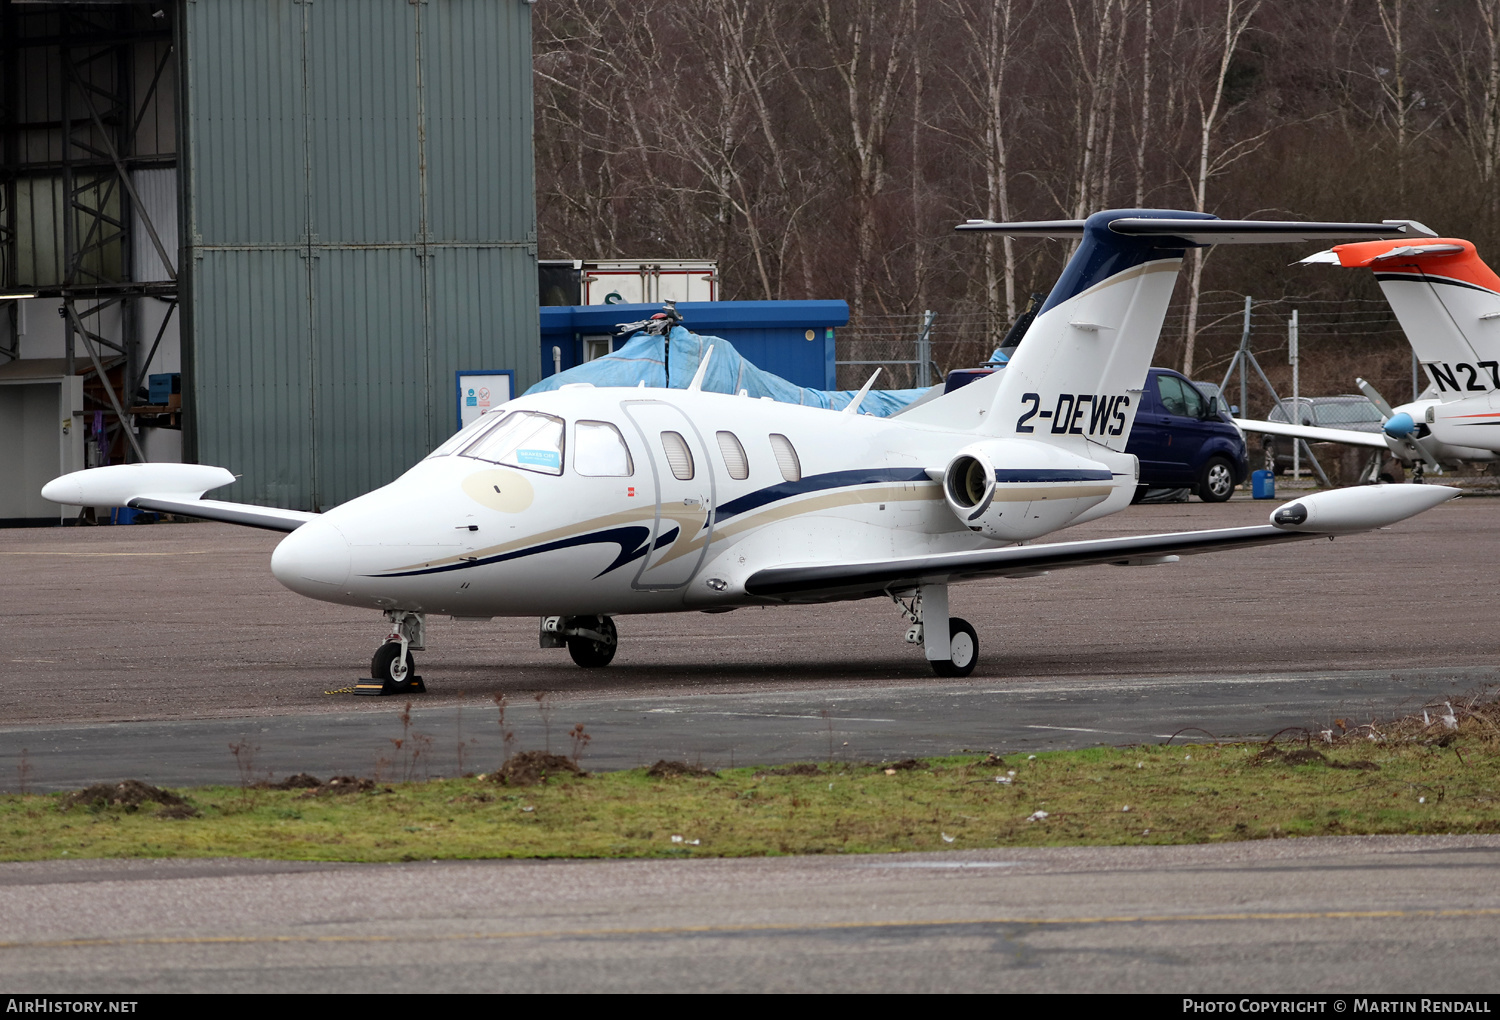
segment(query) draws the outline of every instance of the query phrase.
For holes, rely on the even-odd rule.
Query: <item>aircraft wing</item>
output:
[[[752,573],[744,583],[748,595],[784,602],[819,602],[878,596],[889,591],[910,590],[922,584],[950,583],[992,577],[1022,577],[1064,568],[1111,564],[1128,566],[1170,562],[1177,557],[1355,533],[1392,524],[1459,495],[1458,488],[1424,485],[1381,485],[1318,492],[1279,507],[1266,525],[1201,531],[1014,546],[921,556],[857,562],[822,563],[773,567]]]
[[[131,498],[124,505],[136,509],[166,513],[281,532],[291,532],[305,523],[318,517],[315,513],[214,500],[188,499],[156,495],[144,495]]]
[[[1250,420],[1235,418],[1233,422],[1244,431],[1302,439],[1314,442],[1334,442],[1343,444],[1388,450],[1389,446],[1383,433],[1377,433],[1299,425],[1291,423]]]
[[[877,595],[889,590],[909,589],[925,583],[949,583],[992,577],[1027,576],[1058,569],[1106,564],[1133,565],[1167,562],[1178,556],[1302,540],[1323,536],[1262,526],[1096,540],[1025,545],[986,550],[865,562],[776,567],[758,571],[746,580],[746,590],[749,595],[791,602],[826,601]]]
[[[314,513],[201,498],[205,491],[233,483],[236,477],[224,468],[193,464],[148,464],[115,465],[78,471],[58,477],[43,487],[41,495],[48,500],[69,506],[127,507],[284,532],[290,532],[318,516]]]

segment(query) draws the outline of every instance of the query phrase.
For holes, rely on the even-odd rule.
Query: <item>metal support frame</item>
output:
[[[1225,392],[1237,366],[1240,370],[1241,414],[1246,412],[1248,400],[1247,366],[1252,366],[1277,406],[1281,407],[1289,422],[1294,421],[1294,416],[1286,411],[1286,403],[1277,393],[1264,372],[1250,347],[1251,319],[1253,298],[1246,294],[1241,344],[1232,358],[1220,384],[1220,393]],[[1323,486],[1333,487],[1325,471],[1305,440],[1295,440],[1307,454]]]
[[[0,4],[0,286],[62,299],[65,373],[75,375],[78,339],[104,388],[109,409],[128,439],[127,459],[145,460],[128,410],[177,307],[177,261],[142,203],[130,174],[135,168],[176,166],[175,154],[136,155],[137,136],[159,94],[174,54],[172,4],[155,11],[136,5],[63,5],[35,13],[8,3]],[[21,244],[40,247],[36,240],[20,237],[17,203],[21,180],[57,180],[61,188],[62,251],[61,278],[19,279]],[[166,281],[132,280],[130,235],[137,224],[149,238],[170,279]],[[147,296],[166,299],[171,307],[143,360],[132,308]],[[0,356],[19,357],[19,333],[13,305],[0,311]],[[92,316],[116,304],[122,305],[122,336],[116,341],[86,327]],[[27,100],[22,90],[53,90],[57,121],[23,124],[26,112],[46,105]],[[23,80],[23,53],[51,51],[55,76]],[[136,96],[136,54],[142,41],[165,43],[151,59],[149,84]],[[25,132],[53,131],[61,147],[41,153],[22,145]],[[100,358],[103,351],[124,357],[123,392],[117,393]]]

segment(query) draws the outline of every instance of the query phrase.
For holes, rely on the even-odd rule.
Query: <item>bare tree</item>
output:
[[[1216,131],[1220,127],[1225,109],[1225,86],[1230,69],[1243,36],[1261,5],[1262,0],[1225,0],[1222,30],[1215,41],[1218,59],[1206,98],[1200,94],[1197,105],[1199,112],[1199,140],[1196,174],[1191,186],[1195,211],[1206,212],[1208,180],[1212,174],[1243,154],[1246,147],[1258,141],[1260,136],[1238,140],[1217,150],[1214,145]],[[1191,264],[1188,287],[1188,306],[1183,359],[1183,373],[1189,377],[1193,374],[1198,312],[1205,256],[1203,248],[1193,248],[1190,253]]]

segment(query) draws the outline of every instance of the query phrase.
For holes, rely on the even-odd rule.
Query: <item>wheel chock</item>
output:
[[[413,676],[405,681],[380,681],[368,678],[358,679],[351,693],[362,696],[385,696],[416,693],[427,693],[422,676]]]

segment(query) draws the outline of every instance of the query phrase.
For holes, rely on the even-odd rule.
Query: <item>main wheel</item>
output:
[[[1213,503],[1227,501],[1232,495],[1235,485],[1233,467],[1227,459],[1221,456],[1213,456],[1205,464],[1200,474],[1196,493],[1202,501]]]
[[[371,664],[371,678],[381,682],[403,683],[414,675],[415,668],[413,655],[408,651],[404,664],[400,662],[401,643],[397,642],[389,642],[382,645],[373,656]]]
[[[607,616],[595,617],[590,628],[604,636],[607,640],[601,641],[588,637],[578,636],[567,637],[566,641],[570,656],[577,665],[584,668],[600,668],[608,665],[614,657],[617,647],[617,630],[611,618]]]
[[[950,618],[949,660],[928,660],[937,675],[945,677],[965,677],[971,674],[977,664],[978,656],[978,639],[974,628],[965,620],[958,618]]]

